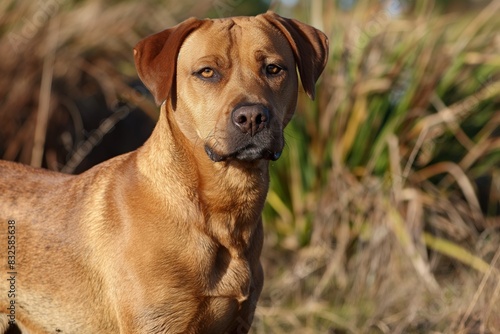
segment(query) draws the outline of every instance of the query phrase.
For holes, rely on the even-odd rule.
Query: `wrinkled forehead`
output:
[[[233,56],[237,53],[244,54],[259,54],[259,52],[265,55],[280,55],[287,59],[293,59],[293,54],[289,43],[283,34],[264,19],[256,17],[235,17],[233,18],[206,20],[203,25],[189,35],[183,43],[180,52],[180,56],[187,56],[195,58],[216,54]]]

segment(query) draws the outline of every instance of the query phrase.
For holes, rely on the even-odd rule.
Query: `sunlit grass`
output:
[[[304,97],[288,133],[288,153],[273,168],[273,181],[265,215],[268,231],[274,230],[277,235],[269,239],[270,247],[290,251],[289,269],[281,272],[271,264],[267,266],[271,278],[264,295],[269,305],[264,303],[262,318],[264,333],[286,331],[320,333],[331,327],[346,332],[388,333],[467,332],[480,327],[493,332],[500,330],[500,319],[492,310],[500,308],[498,263],[495,256],[498,252],[499,226],[500,117],[500,40],[499,1],[493,1],[484,10],[465,14],[439,14],[428,1],[401,16],[390,16],[387,10],[366,1],[347,13],[331,7],[321,20],[331,37],[331,59],[319,85],[318,100],[311,103]],[[315,262],[315,269],[303,277],[297,277],[293,287],[284,292],[288,302],[274,307],[273,294],[287,278],[298,275],[293,271],[311,262]],[[476,290],[481,279],[484,284],[481,290]],[[296,311],[303,315],[285,316]]]

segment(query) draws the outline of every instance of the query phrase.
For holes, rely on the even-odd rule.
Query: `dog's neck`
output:
[[[165,102],[161,109],[159,120],[150,138],[138,152],[145,157],[137,159],[141,173],[147,178],[154,181],[159,197],[165,189],[162,185],[173,182],[178,183],[177,189],[183,189],[186,193],[179,197],[190,198],[195,205],[199,207],[204,218],[202,222],[192,222],[198,224],[206,224],[199,227],[205,229],[207,233],[227,247],[240,244],[242,248],[246,247],[256,226],[261,220],[261,215],[269,185],[268,162],[263,160],[251,163],[245,163],[237,161],[215,162],[210,160],[204,150],[203,141],[192,142],[183,134],[176,122],[171,110],[167,110]],[[184,180],[175,179],[175,175],[187,175]],[[176,169],[180,169],[180,174],[172,171]]]

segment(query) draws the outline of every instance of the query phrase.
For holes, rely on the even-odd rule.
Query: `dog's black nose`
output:
[[[260,131],[266,127],[269,121],[269,110],[265,106],[261,105],[248,105],[246,106],[241,106],[233,110],[232,115],[232,120],[235,125],[244,133],[248,133],[253,136]]]

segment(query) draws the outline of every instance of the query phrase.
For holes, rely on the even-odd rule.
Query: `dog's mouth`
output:
[[[207,144],[205,146],[205,151],[210,159],[215,162],[219,162],[223,161],[234,160],[249,162],[260,160],[270,160],[275,161],[279,159],[282,153],[282,149],[277,150],[273,150],[268,148],[259,147],[253,144],[250,144],[235,150],[233,152],[226,154],[222,154],[217,152]]]

